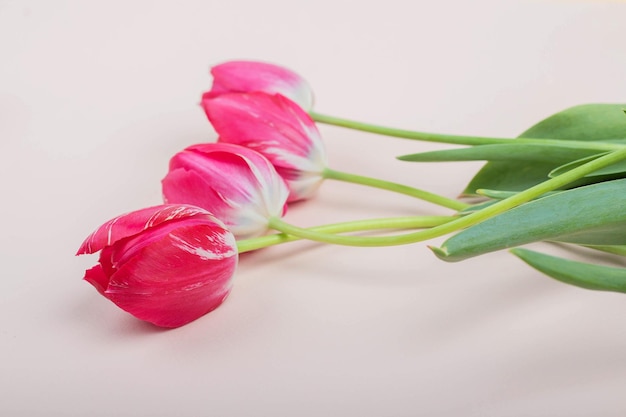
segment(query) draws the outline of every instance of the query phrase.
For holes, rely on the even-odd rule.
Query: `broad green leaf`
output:
[[[519,161],[528,162],[533,161],[554,164],[564,164],[570,161],[605,152],[603,149],[582,149],[573,147],[568,145],[561,146],[537,144],[515,144],[512,139],[510,144],[500,144],[478,145],[473,147],[441,150],[399,156],[398,160],[417,162],[465,161],[477,160],[494,161]]]
[[[554,169],[547,174],[551,178],[558,176],[587,163],[591,161],[607,154],[608,152],[603,153],[595,154],[580,158],[581,159],[574,160],[559,166]]]
[[[515,255],[534,268],[547,275],[555,279],[565,283],[588,289],[595,290],[619,292],[626,293],[626,268],[613,267],[605,266],[570,260],[533,251],[527,249],[517,248],[510,251]]]
[[[434,248],[436,255],[445,261],[457,261],[490,252],[513,247],[536,241],[552,240],[587,245],[626,245],[626,179],[599,183],[561,192],[532,201],[488,219],[458,233],[445,241],[441,248]]]
[[[615,176],[624,177],[626,173],[626,161],[622,161],[617,163],[610,166],[605,167],[587,175],[586,177]]]
[[[555,114],[540,122],[521,134],[521,138],[540,138],[591,141],[621,141],[626,138],[626,118],[623,110],[626,104],[587,104],[570,108]],[[534,161],[530,162],[524,161],[493,161],[487,163],[470,182],[464,191],[464,195],[474,195],[477,189],[483,188],[520,191],[542,182],[548,178],[548,173],[557,167],[563,165],[563,161],[549,162]],[[590,183],[597,182],[600,178],[587,178],[569,185],[570,188]]]
[[[606,154],[607,153],[602,153],[589,156],[567,163],[556,168],[549,173],[549,177],[555,177],[569,171],[590,161]],[[617,175],[626,173],[626,161],[622,161],[603,168],[589,174],[585,177],[611,176],[615,177]]]

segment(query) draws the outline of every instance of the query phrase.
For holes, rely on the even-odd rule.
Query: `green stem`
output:
[[[322,233],[341,233],[373,230],[396,229],[410,229],[434,227],[445,223],[454,220],[456,216],[413,216],[409,217],[384,218],[376,219],[369,219],[318,226],[307,229]],[[283,233],[279,233],[237,241],[238,251],[242,253],[259,249],[266,247],[298,240],[302,239],[296,236]]]
[[[395,192],[407,195],[445,207],[455,210],[464,210],[472,205],[452,199],[405,185],[368,177],[342,172],[326,168],[322,174],[324,178],[337,180],[345,182],[363,185]]]
[[[361,237],[353,236],[333,235],[296,227],[274,218],[270,220],[270,227],[274,227],[281,232],[307,239],[328,243],[352,246],[393,246],[414,243],[445,235],[454,231],[474,225],[496,215],[520,205],[548,192],[562,187],[599,169],[626,159],[626,148],[605,155],[569,171],[557,177],[548,180],[476,212],[432,228],[415,232],[389,236],[367,236]]]
[[[432,142],[474,146],[478,145],[511,143],[512,139],[508,138],[501,138],[474,136],[468,136],[452,135],[406,130],[375,125],[331,116],[318,113],[311,111],[310,116],[317,122],[373,133],[389,136],[408,139]],[[556,139],[530,138],[516,138],[514,143],[519,144],[541,144],[568,147],[572,147],[580,149],[589,149],[601,151],[609,151],[623,149],[624,145],[613,143],[595,141],[591,142],[567,140]]]

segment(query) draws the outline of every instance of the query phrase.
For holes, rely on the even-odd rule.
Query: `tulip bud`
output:
[[[223,221],[236,238],[246,238],[260,235],[267,231],[268,221],[271,217],[281,217],[285,212],[289,191],[284,181],[265,157],[254,150],[237,145],[224,143],[210,143],[191,146],[173,156],[170,161],[169,172],[162,181],[163,196],[166,203],[189,204],[204,208]]]
[[[292,202],[312,197],[323,180],[323,173],[327,166],[327,155],[318,130],[313,120],[295,103],[279,94],[273,95],[258,92],[249,94],[237,93],[225,94],[212,98],[203,98],[202,105],[209,119],[219,135],[219,142],[239,144],[255,150],[269,159],[283,179],[287,182],[290,192],[288,201]]]
[[[205,94],[211,97],[226,93],[233,92],[245,93],[258,91],[273,94],[279,93],[299,104],[304,110],[308,111],[312,109],[314,100],[312,91],[306,80],[296,73],[286,68],[268,63],[251,61],[231,61],[212,67],[211,72],[213,79],[213,84],[211,90]]]
[[[225,228],[224,224],[208,212],[198,207],[179,205],[161,205],[140,210],[119,216],[102,225],[85,240],[76,255],[94,253],[100,250],[99,264],[86,271],[84,279],[90,283],[105,297],[124,310],[138,318],[162,327],[179,327],[196,319],[218,307],[229,294],[238,257],[234,236]]]

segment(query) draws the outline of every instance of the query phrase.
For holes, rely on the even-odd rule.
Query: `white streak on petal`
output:
[[[218,260],[234,256],[237,254],[236,250],[233,245],[227,245],[232,248],[227,252],[217,253],[203,247],[195,246],[187,241],[177,236],[170,234],[171,239],[175,242],[174,245],[184,251],[195,255],[199,257],[203,260]],[[224,234],[217,234],[207,237],[210,242],[215,242],[221,245],[225,243],[228,244],[230,243]]]
[[[111,220],[107,227],[107,245],[109,245],[111,244],[112,236],[112,231],[113,227],[115,224],[122,216],[119,216]]]

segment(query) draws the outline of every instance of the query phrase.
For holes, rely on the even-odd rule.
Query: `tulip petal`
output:
[[[170,162],[170,170],[162,182],[163,197],[166,202],[192,204],[209,210],[226,224],[234,235],[239,238],[246,238],[261,234],[267,231],[268,218],[279,217],[284,214],[289,191],[285,183],[268,160],[257,152],[241,146],[230,144],[210,143],[191,146],[175,155]]]
[[[256,207],[248,207],[245,200],[238,202],[225,196],[234,194],[234,190],[226,194],[217,191],[213,184],[209,184],[195,171],[181,168],[169,171],[162,181],[163,194],[166,202],[182,202],[203,207],[210,207],[216,217],[222,220],[232,233],[239,238],[247,238],[262,233],[267,230],[268,218],[261,215]]]
[[[209,213],[198,207],[178,205],[159,205],[124,214],[114,218],[102,225],[86,238],[77,252],[77,255],[94,253],[120,240],[137,234],[149,228],[168,221]]]
[[[221,195],[214,190],[196,171],[190,170],[183,168],[178,168],[169,171],[167,175],[162,180],[163,198],[166,203],[174,203],[184,201],[188,204],[205,207],[212,206],[219,207],[224,201]],[[214,209],[214,214],[219,218],[223,219],[219,211]],[[225,224],[229,225],[226,220]]]
[[[84,279],[94,286],[99,293],[104,294],[108,284],[109,279],[103,270],[102,266],[99,264],[93,267],[85,272]]]
[[[285,182],[268,159],[258,152],[240,145],[228,143],[205,143],[189,146],[187,150],[200,153],[206,157],[210,157],[224,163],[228,162],[238,165],[231,171],[226,173],[229,181],[228,188],[233,187],[232,182],[237,179],[237,174],[241,175],[242,172],[248,173],[247,179],[249,184],[255,184],[254,190],[262,195],[259,202],[263,202],[264,207],[258,207],[264,210],[265,217],[277,216],[286,211],[286,201],[289,192]]]
[[[202,104],[209,119],[219,135],[219,143],[232,143],[248,147],[262,154],[271,161],[277,171],[288,183],[291,193],[289,201],[309,197],[314,193],[322,180],[322,174],[327,165],[326,151],[314,121],[295,103],[280,95],[271,95],[263,93],[251,93],[247,94],[226,94],[211,98],[205,95]]]
[[[294,103],[280,95],[272,95],[260,93],[251,93],[247,94],[226,94],[212,98],[204,97],[202,103],[209,118],[221,138],[230,143],[236,143],[247,147],[251,143],[261,143],[265,145],[281,146],[288,153],[303,157],[307,156],[314,144],[311,135],[320,142],[319,133],[312,119]]]
[[[289,98],[307,110],[313,108],[313,93],[306,80],[296,73],[286,68],[272,64],[253,61],[230,61],[213,67],[211,71],[213,78],[212,90],[207,94],[214,96],[226,93],[235,92],[244,93],[258,91],[274,94],[279,93]]]
[[[195,148],[188,148],[184,151],[177,154],[170,160],[170,170],[183,169],[197,172],[199,176],[206,179],[205,183],[210,185],[216,192],[225,196],[232,202],[243,202],[252,200],[256,191],[266,183],[256,176],[244,159],[235,153],[223,151],[219,149],[213,150],[204,150],[200,147]],[[206,186],[201,186],[189,192],[201,192]],[[218,217],[217,213],[211,212]],[[237,146],[237,150],[242,149]]]
[[[178,327],[196,319],[218,307],[227,296],[231,288],[231,281],[237,262],[236,244],[232,234],[216,224],[197,223],[170,229],[158,240],[152,242],[138,251],[122,265],[111,277],[104,295],[121,308],[139,318],[163,327]],[[119,248],[123,253],[125,248]]]

